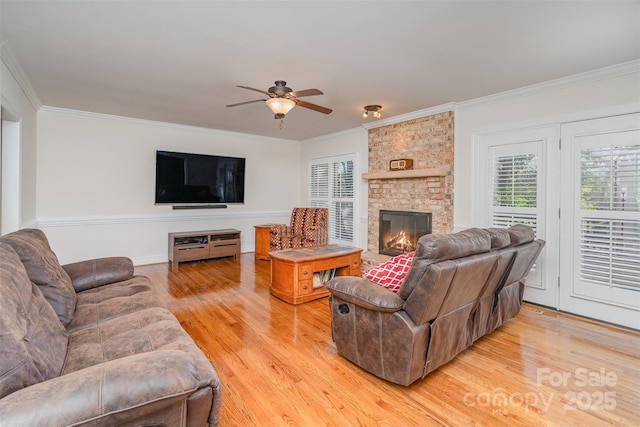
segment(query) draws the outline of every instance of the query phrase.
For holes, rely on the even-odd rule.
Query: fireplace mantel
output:
[[[391,179],[417,178],[426,177],[442,177],[447,175],[447,169],[443,168],[429,168],[427,169],[417,169],[382,172],[370,172],[362,174],[362,179],[368,180],[372,180],[376,179],[380,180]]]

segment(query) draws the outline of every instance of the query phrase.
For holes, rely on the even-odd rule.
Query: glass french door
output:
[[[634,328],[640,328],[640,113],[571,123],[562,126],[562,162],[565,172],[561,181],[561,222],[560,227],[561,257],[566,257],[561,264],[560,308],[566,311]]]
[[[479,171],[478,202],[481,214],[477,221],[488,227],[508,227],[517,223],[527,224],[533,228],[537,237],[547,241],[547,245],[525,280],[525,300],[547,306],[557,308],[558,294],[556,276],[552,273],[556,267],[555,259],[551,254],[556,243],[551,231],[555,225],[553,216],[548,213],[556,208],[548,196],[550,190],[546,187],[555,181],[549,177],[549,148],[557,149],[558,132],[555,126],[535,129],[518,130],[496,134],[484,135],[479,138],[480,151],[477,156],[482,159],[482,166]]]

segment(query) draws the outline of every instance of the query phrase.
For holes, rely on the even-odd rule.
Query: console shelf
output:
[[[214,230],[187,232],[169,233],[168,238],[169,248],[168,253],[172,268],[176,267],[180,262],[232,256],[236,259],[240,252],[240,248],[241,242],[240,237],[241,231],[233,229],[220,229]]]

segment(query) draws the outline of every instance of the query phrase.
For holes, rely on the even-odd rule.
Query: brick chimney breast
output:
[[[451,233],[453,229],[453,208],[454,112],[447,112],[372,129],[368,131],[369,172],[389,172],[389,162],[394,159],[413,159],[413,169],[444,168],[448,171],[445,176],[393,179],[369,179],[368,184],[368,235],[367,250],[373,254],[378,254],[379,209],[400,210],[432,213],[432,232],[436,234]]]

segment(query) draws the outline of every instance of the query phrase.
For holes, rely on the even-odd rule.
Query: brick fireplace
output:
[[[367,252],[363,254],[363,268],[388,257],[379,255],[380,210],[388,210],[431,213],[431,227],[433,233],[451,233],[453,228],[453,177],[454,113],[450,111],[381,127],[370,129],[368,134],[369,172],[362,177],[368,176],[368,231]],[[410,174],[389,171],[389,162],[395,159],[413,159],[413,169]]]

